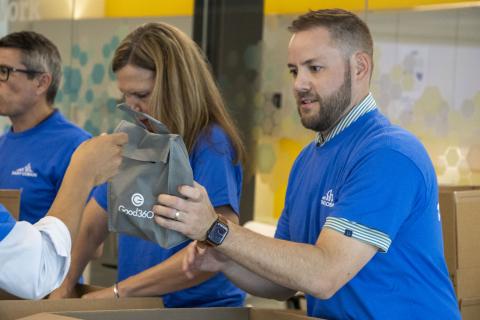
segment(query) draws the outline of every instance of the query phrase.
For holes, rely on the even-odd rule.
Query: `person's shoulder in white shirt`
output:
[[[13,227],[0,241],[0,284],[0,288],[13,295],[26,299],[41,299],[61,284],[68,270],[70,262],[71,238],[67,228],[61,220],[55,217],[47,216],[33,225],[26,222],[20,222],[14,223]],[[4,219],[3,224],[11,224],[11,220]],[[3,210],[0,214],[4,217],[7,213]]]

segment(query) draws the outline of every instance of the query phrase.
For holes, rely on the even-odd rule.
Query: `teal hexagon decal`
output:
[[[90,119],[86,121],[84,125],[84,129],[89,132],[94,136],[96,136],[100,134],[100,131],[98,127],[94,125],[92,121]]]
[[[94,93],[92,89],[89,89],[85,94],[85,101],[88,103],[92,103],[94,99]]]
[[[81,50],[78,44],[75,44],[72,48],[72,56],[74,59],[78,59],[80,55],[81,51]]]
[[[117,103],[117,100],[113,98],[109,98],[107,101],[107,107],[110,113],[111,112],[115,112]]]
[[[80,90],[82,83],[82,76],[80,71],[78,68],[72,69],[72,68],[68,66],[64,68],[64,81],[63,88],[64,94],[69,95],[76,93]]]
[[[64,95],[62,90],[58,90],[55,98],[55,104],[60,103],[63,101]]]
[[[107,59],[107,57],[108,59],[111,53],[111,48],[109,44],[104,44],[102,50],[103,57]]]
[[[88,54],[85,52],[81,52],[79,57],[79,61],[81,65],[81,66],[85,66],[87,64],[88,60]]]
[[[92,79],[94,84],[100,84],[103,80],[105,73],[105,69],[104,65],[98,63],[96,64],[95,64],[92,70],[91,77]]]

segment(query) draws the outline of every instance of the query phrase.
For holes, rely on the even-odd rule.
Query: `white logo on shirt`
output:
[[[441,215],[440,210],[439,203],[437,203],[437,209],[438,217],[438,221],[441,221]]]
[[[11,175],[16,176],[35,177],[37,177],[37,173],[32,170],[31,163],[28,163],[27,165],[23,167],[12,171],[11,174]]]
[[[321,202],[321,204],[324,206],[330,207],[334,207],[334,199],[333,190],[331,189],[322,197]]]
[[[144,196],[139,193],[134,193],[131,198],[131,201],[134,206],[139,207],[143,205],[144,203]]]

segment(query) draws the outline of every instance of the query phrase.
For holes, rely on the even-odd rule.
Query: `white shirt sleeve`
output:
[[[12,294],[25,299],[40,299],[61,285],[69,269],[71,256],[71,239],[69,231],[63,222],[55,217],[48,216],[43,218],[34,225],[24,221],[16,223],[14,227],[10,232],[0,243],[0,288]]]

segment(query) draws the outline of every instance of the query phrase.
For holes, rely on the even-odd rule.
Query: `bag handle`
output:
[[[145,113],[136,111],[125,103],[117,104],[117,108],[124,112],[132,118],[138,126],[148,130],[148,129],[142,121],[142,119],[147,119],[151,126],[155,131],[154,133],[165,134],[170,134],[170,132],[166,126],[162,123],[156,119]]]

